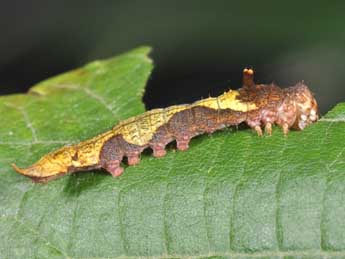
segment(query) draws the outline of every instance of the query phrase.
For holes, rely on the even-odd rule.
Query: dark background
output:
[[[289,86],[303,79],[314,92],[324,113],[335,104],[345,99],[345,4],[341,1],[240,1],[157,1],[81,1],[15,1],[1,2],[0,15],[1,38],[0,43],[0,94],[24,92],[32,85],[46,78],[79,66],[96,59],[106,58],[142,45],[152,45],[155,69],[149,81],[144,99],[147,108],[163,107],[173,104],[188,102],[205,97],[218,95],[230,87],[235,88],[240,86],[242,69],[246,66],[255,68],[257,81],[264,83],[275,82],[280,85]]]

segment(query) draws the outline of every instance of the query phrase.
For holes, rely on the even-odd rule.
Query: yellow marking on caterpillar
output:
[[[231,91],[226,92],[218,97],[214,98],[209,98],[198,101],[192,104],[192,106],[202,106],[214,109],[219,109],[219,108],[223,110],[226,109],[230,109],[235,111],[246,112],[257,109],[258,107],[254,104],[256,103],[244,102],[239,101],[241,100],[235,99],[239,96],[239,92],[234,90],[229,90]]]
[[[79,143],[75,145],[65,146],[59,149],[45,155],[41,159],[31,166],[25,169],[18,168],[15,164],[12,165],[15,169],[17,171],[24,175],[32,177],[48,177],[53,176],[59,174],[67,173],[70,166],[72,166],[76,168],[80,168],[84,167],[93,166],[99,162],[99,155],[102,147],[105,142],[114,136],[112,131],[108,131],[93,138]]]
[[[114,135],[121,134],[124,139],[129,143],[137,145],[146,145],[151,140],[157,129],[163,125],[175,114],[181,111],[194,107],[201,106],[217,110],[219,109],[232,109],[230,110],[245,112],[257,109],[257,106],[253,103],[242,102],[235,98],[239,95],[238,91],[231,90],[218,97],[203,99],[204,100],[197,101],[191,104],[170,106],[170,107],[163,109],[155,109],[148,111],[141,115],[135,116],[123,121],[113,128]]]
[[[152,138],[154,134],[160,126],[164,125],[173,115],[181,111],[189,108],[189,105],[176,105],[163,109],[155,109],[148,111],[141,115],[135,116],[123,121],[119,124],[113,128],[113,134],[116,135],[121,134],[124,139],[129,143],[137,145],[146,145]]]

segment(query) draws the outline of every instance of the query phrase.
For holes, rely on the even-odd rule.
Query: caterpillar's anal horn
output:
[[[254,70],[252,69],[245,68],[243,71],[243,87],[251,87],[255,86],[254,77]]]

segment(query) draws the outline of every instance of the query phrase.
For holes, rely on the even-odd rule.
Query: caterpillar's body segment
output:
[[[245,122],[256,131],[258,135],[262,135],[262,127],[270,135],[272,130],[272,124],[276,124],[282,127],[286,135],[290,128],[301,130],[318,119],[318,109],[316,101],[306,85],[299,83],[292,87],[282,89],[273,84],[266,85],[262,84],[255,84],[253,80],[253,69],[244,69],[243,87],[238,90],[231,90],[218,97],[204,99],[188,105],[177,105],[162,109],[155,109],[138,116],[133,117],[121,122],[111,130],[78,144],[63,147],[42,157],[37,163],[25,169],[21,169],[14,165],[13,166],[17,172],[32,178],[34,181],[45,182],[58,176],[68,173],[84,170],[103,168],[115,176],[121,175],[123,171],[121,164],[123,157],[127,156],[129,165],[134,165],[140,162],[140,155],[143,150],[149,147],[153,150],[153,156],[161,157],[166,154],[165,147],[169,142],[176,140],[178,150],[188,150],[188,143],[192,137],[205,133],[211,133],[219,129],[232,125],[236,125]]]

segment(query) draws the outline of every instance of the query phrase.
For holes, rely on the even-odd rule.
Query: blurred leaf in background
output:
[[[87,2],[79,0],[66,2],[38,1],[9,1],[2,3],[0,10],[0,27],[1,31],[0,52],[0,93],[24,91],[37,82],[54,75],[96,59],[103,58],[145,44],[151,45],[154,49],[153,56],[157,65],[150,79],[144,100],[146,108],[163,107],[173,104],[188,102],[211,95],[216,96],[229,86],[236,89],[240,84],[243,66],[253,66],[257,71],[257,81],[269,83],[273,81],[283,86],[293,85],[303,79],[314,91],[319,101],[323,114],[345,97],[344,81],[345,59],[344,1],[295,1],[283,2],[270,0],[265,2],[255,1],[176,1],[162,2],[157,0],[139,1],[107,1]]]

